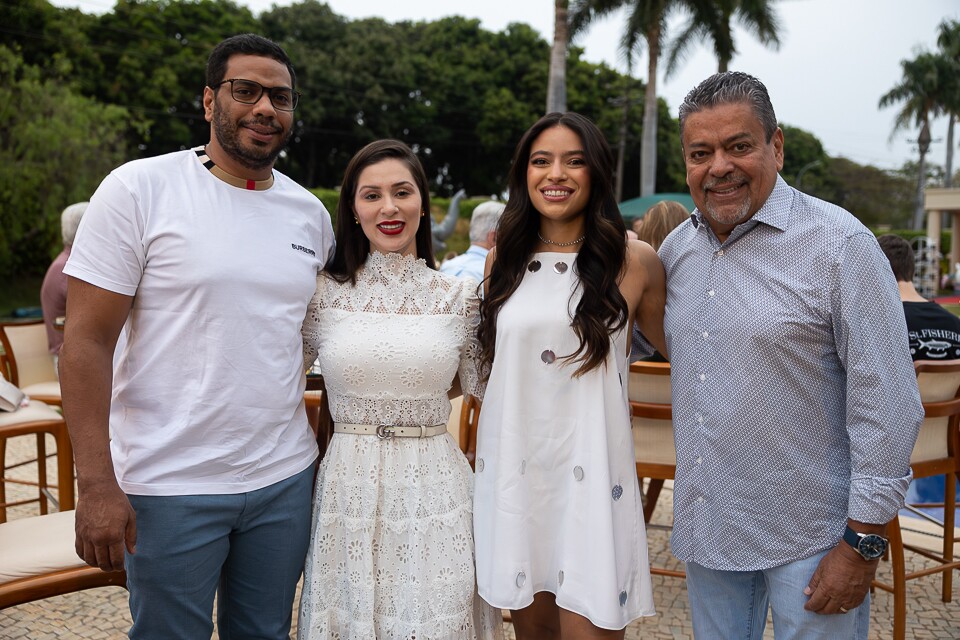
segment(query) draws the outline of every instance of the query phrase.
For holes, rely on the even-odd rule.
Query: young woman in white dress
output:
[[[472,471],[446,428],[451,387],[477,393],[475,326],[478,318],[477,284],[437,272],[432,254],[427,179],[418,159],[404,143],[386,139],[365,146],[348,164],[337,211],[336,250],[333,260],[322,273],[303,328],[306,363],[318,356],[336,429],[318,472],[311,543],[307,558],[297,634],[301,640],[354,639],[466,640],[503,637],[501,616],[476,595],[472,531]]]
[[[654,615],[641,498],[636,472],[627,395],[629,329],[636,319],[651,344],[663,350],[664,271],[653,248],[637,240],[629,240],[612,189],[612,154],[601,132],[586,118],[574,113],[552,113],[539,120],[519,141],[509,179],[510,197],[500,222],[497,247],[488,255],[479,336],[484,361],[492,366],[479,419],[474,517],[479,594],[492,606],[512,609],[517,639],[623,638],[625,626],[636,617]]]

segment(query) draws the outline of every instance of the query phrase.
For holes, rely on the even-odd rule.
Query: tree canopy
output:
[[[296,113],[294,136],[277,167],[308,188],[338,186],[348,159],[366,142],[386,136],[406,141],[422,158],[436,195],[448,197],[461,187],[475,197],[503,193],[513,150],[522,133],[544,112],[549,72],[550,44],[527,24],[513,23],[497,33],[483,29],[478,20],[454,16],[434,21],[388,23],[380,19],[348,20],[316,0],[273,8],[256,16],[232,0],[118,0],[112,10],[97,16],[52,6],[45,0],[0,1],[0,114],[0,221],[5,231],[0,242],[0,273],[43,270],[59,248],[58,213],[71,202],[88,199],[104,175],[125,161],[206,143],[210,127],[203,117],[202,98],[207,55],[217,42],[238,32],[258,32],[280,43],[292,57],[303,97]],[[655,140],[656,192],[686,191],[685,174],[674,107],[652,97],[645,83],[604,64],[584,61],[582,48],[568,46],[566,65],[567,107],[594,119],[615,150],[623,144],[623,200],[639,196],[641,137]],[[833,166],[815,137],[798,129],[789,131],[785,177],[791,180],[809,163],[802,182],[826,198],[839,193],[828,178]],[[656,123],[654,131],[644,131],[643,120]]]

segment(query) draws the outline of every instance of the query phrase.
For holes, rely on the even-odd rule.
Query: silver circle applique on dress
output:
[[[612,497],[614,501],[618,500],[622,497],[623,489],[621,485],[618,484],[613,486],[612,493]]]
[[[582,481],[584,476],[584,471],[582,467],[578,465],[574,467],[573,472],[574,477],[578,481]]]
[[[484,468],[484,459],[480,458],[476,460],[476,468],[477,472],[482,472]]]
[[[561,569],[558,574],[558,586],[562,586],[564,579],[564,573]]]
[[[539,260],[532,260],[528,265],[528,270],[531,272],[536,272],[541,268],[541,264]]]
[[[521,589],[525,583],[526,578],[525,573],[522,571],[517,574],[516,581],[516,586]]]
[[[548,349],[543,351],[541,355],[541,359],[544,363],[548,364],[552,364],[556,359],[555,353],[553,351]]]
[[[619,597],[619,602],[621,607],[625,606],[625,605],[627,601],[627,592],[625,591],[621,591]]]
[[[562,262],[557,262],[554,266],[554,271],[558,274],[562,274],[566,272],[569,266],[564,262],[560,261]]]

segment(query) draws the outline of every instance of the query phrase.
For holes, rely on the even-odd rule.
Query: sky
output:
[[[846,157],[859,163],[892,169],[917,158],[916,129],[903,130],[891,135],[898,108],[878,109],[879,98],[897,84],[902,75],[900,61],[936,48],[937,25],[945,19],[960,20],[960,4],[955,0],[780,0],[775,3],[782,25],[780,50],[766,49],[741,28],[734,32],[739,53],[729,67],[753,74],[766,84],[780,122],[809,131],[820,139],[829,155]],[[553,0],[482,0],[468,3],[443,0],[327,0],[327,4],[338,14],[351,19],[379,17],[389,21],[430,21],[453,14],[480,19],[483,28],[498,32],[514,21],[529,24],[551,43],[553,35]],[[687,92],[717,69],[708,45],[696,45],[675,75],[665,80],[661,63],[657,90],[674,115]],[[625,14],[619,13],[597,22],[573,42],[584,49],[584,60],[605,63],[622,71],[626,68],[619,46]],[[941,117],[932,123],[933,140],[927,161],[945,164],[947,120]],[[103,13],[113,8],[112,0],[53,0],[54,5],[76,7],[88,13]],[[276,5],[292,5],[294,0],[235,0],[257,14]],[[635,76],[646,81],[646,52],[635,63]],[[680,20],[672,20],[671,26],[676,33]],[[789,139],[785,140],[785,152],[789,154]]]

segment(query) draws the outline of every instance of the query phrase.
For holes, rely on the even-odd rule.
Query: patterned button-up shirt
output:
[[[796,561],[836,545],[848,519],[882,524],[896,517],[911,478],[909,459],[923,413],[909,352],[904,316],[893,274],[872,233],[844,210],[794,190],[779,177],[770,197],[753,217],[737,226],[722,244],[698,210],[666,239],[659,252],[668,276],[665,329],[672,366],[673,414],[677,454],[673,548],[676,557],[718,570],[758,570]]]

